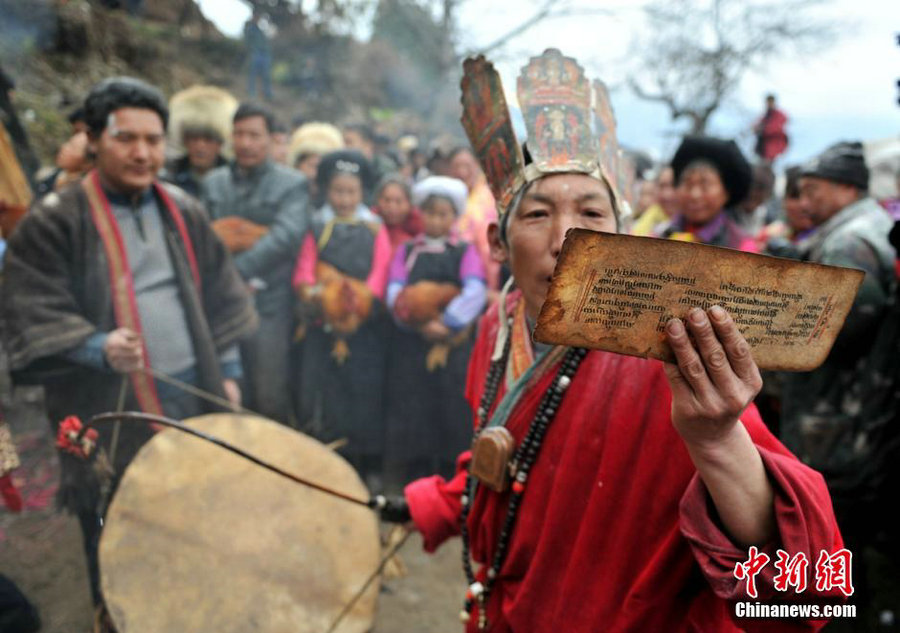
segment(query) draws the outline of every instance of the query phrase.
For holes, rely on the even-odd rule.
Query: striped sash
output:
[[[92,219],[101,239],[107,261],[114,314],[117,327],[130,329],[142,337],[144,369],[149,369],[151,364],[143,334],[134,289],[133,279],[120,231],[106,195],[101,186],[97,171],[93,170],[80,183],[87,197]],[[162,202],[180,236],[186,253],[194,283],[200,288],[200,277],[194,250],[181,213],[170,197],[158,183],[153,183],[155,193]],[[129,374],[137,401],[143,412],[163,415],[154,380],[148,371],[137,371]]]

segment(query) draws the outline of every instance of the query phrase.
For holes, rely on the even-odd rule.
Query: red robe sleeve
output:
[[[769,557],[769,562],[756,577],[757,600],[814,603],[836,600],[839,596],[836,591],[824,596],[815,590],[815,564],[822,549],[831,554],[844,546],[832,509],[830,496],[822,475],[802,463],[772,436],[762,422],[757,411],[752,407],[745,412],[742,419],[759,451],[774,492],[776,534],[772,541],[758,549]],[[729,601],[748,600],[745,581],[734,576],[735,564],[748,561],[748,549],[737,546],[724,532],[708,493],[699,475],[695,474],[680,502],[680,529],[690,546],[702,572],[717,596]],[[807,570],[807,589],[802,593],[797,593],[792,586],[786,591],[778,591],[774,587],[776,552],[779,548],[791,556],[802,552],[809,562]],[[734,621],[747,632],[770,630],[771,622],[743,619]],[[815,631],[824,623],[794,621],[798,631]]]
[[[461,497],[464,491],[470,454],[468,450],[458,457],[455,476],[448,481],[439,476],[435,476],[419,479],[409,484],[404,491],[413,522],[423,538],[424,548],[429,553],[434,552],[444,541],[460,533]]]

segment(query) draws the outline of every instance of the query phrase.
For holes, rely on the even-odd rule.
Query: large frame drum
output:
[[[377,517],[372,511],[283,478],[204,440],[167,428],[146,444],[127,468],[109,507],[99,549],[102,591],[111,617],[120,633],[324,633],[378,565],[380,552]],[[185,421],[191,426],[227,441],[298,476],[364,500],[369,494],[352,467],[324,445],[287,427],[260,417],[234,414],[210,414]],[[371,629],[379,586],[375,581],[336,630],[342,633],[362,633]]]

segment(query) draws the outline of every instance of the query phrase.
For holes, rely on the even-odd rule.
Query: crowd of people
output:
[[[121,76],[98,83],[71,117],[72,137],[61,144],[55,167],[40,179],[34,204],[14,228],[6,228],[1,290],[5,349],[15,381],[42,385],[54,436],[63,419],[130,407],[181,419],[220,409],[224,401],[286,424],[338,448],[373,491],[405,492],[393,515],[416,522],[430,550],[458,528],[459,512],[506,517],[506,506],[490,499],[472,507],[456,458],[471,445],[473,423],[493,408],[480,387],[507,372],[506,390],[540,394],[573,382],[564,417],[580,420],[592,410],[605,412],[620,431],[623,455],[644,451],[662,457],[678,433],[688,446],[669,482],[636,477],[632,492],[644,498],[661,485],[680,499],[693,550],[720,553],[701,565],[708,579],[724,583],[737,555],[724,531],[741,543],[768,542],[777,531],[784,546],[831,548],[837,543],[826,500],[829,492],[845,546],[854,551],[856,597],[874,623],[892,627],[898,554],[880,505],[897,489],[890,426],[897,421],[896,251],[888,239],[895,219],[868,194],[868,171],[860,142],[838,142],[810,162],[776,173],[779,133],[762,132],[784,124],[772,101],[760,126],[759,163],[751,164],[733,141],[688,135],[668,162],[639,175],[621,208],[606,197],[600,211],[577,211],[590,228],[688,241],[862,269],[866,278],[831,356],[813,373],[767,376],[755,411],[741,418],[749,433],[735,439],[751,494],[737,503],[776,505],[766,523],[728,509],[734,504],[696,449],[702,432],[679,406],[677,376],[625,357],[557,355],[530,343],[535,304],[527,282],[545,257],[528,233],[563,210],[578,189],[600,197],[574,174],[543,175],[520,193],[515,213],[499,208],[476,151],[470,144],[427,143],[410,136],[386,143],[366,125],[306,122],[290,132],[265,105],[238,101],[220,88],[196,85],[166,100],[156,87]],[[555,541],[512,545],[503,568],[549,569],[557,558],[595,547],[625,566],[635,562],[613,542],[647,521],[644,506],[621,498],[623,518],[604,544],[548,517]],[[62,449],[61,502],[80,517],[95,600],[100,603],[96,554],[103,512],[101,483],[74,446]],[[537,615],[521,596],[540,590],[541,578],[526,571],[518,594],[486,604],[489,569],[467,607],[492,620],[551,622],[555,611]],[[668,505],[645,535],[662,558],[640,562],[649,589],[667,590],[663,572],[690,586],[690,568],[664,564],[689,553],[668,542]],[[603,521],[611,509],[569,476],[567,492],[535,482],[542,507],[553,509],[581,494],[592,520]],[[116,440],[100,435],[118,477],[153,431],[131,428]],[[635,607],[628,617],[634,625],[697,616],[702,600],[649,613]],[[714,309],[688,326],[693,339],[702,341],[712,327],[725,345],[729,322]],[[563,472],[577,472],[580,454],[558,437],[547,441]],[[473,535],[474,554],[482,559],[509,535],[491,530]],[[527,425],[538,400],[524,407],[500,404],[508,427]],[[668,429],[653,439],[625,431],[633,416]],[[667,329],[673,347],[686,358],[692,348],[684,329]],[[560,580],[573,594],[592,564],[580,564]],[[825,478],[827,493],[787,453],[775,438]],[[728,347],[747,394],[755,383]],[[492,359],[502,347],[505,335],[509,362],[496,371]],[[699,470],[720,518],[691,476]],[[609,601],[597,601],[590,617],[608,617]],[[696,621],[715,623],[728,618],[714,609]],[[534,505],[518,520],[536,531]],[[599,582],[587,594],[629,589]],[[532,370],[558,362],[563,370],[531,376]],[[0,472],[4,495],[15,498],[8,474]],[[625,402],[639,392],[643,413]],[[675,400],[660,395],[668,377]],[[513,277],[523,299],[505,287]],[[261,43],[258,66],[267,65]]]
[[[897,298],[899,231],[893,228],[900,219],[892,209],[893,198],[877,201],[869,196],[869,172],[861,142],[838,142],[807,163],[785,168],[781,196],[774,195],[775,176],[770,157],[751,166],[731,140],[687,137],[668,164],[660,168],[657,177],[640,185],[634,234],[685,240],[805,261],[864,270],[865,278],[835,345],[823,365],[810,372],[770,374],[756,402],[767,425],[795,455],[825,475],[845,544],[856,554],[857,598],[881,618],[872,630],[894,630],[898,550],[891,543],[890,528],[878,509],[897,491],[897,468],[890,463],[896,454],[897,436],[889,427],[896,424],[898,409],[898,325]],[[846,630],[869,630],[865,624]]]

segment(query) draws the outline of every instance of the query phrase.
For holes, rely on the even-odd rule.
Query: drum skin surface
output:
[[[323,633],[379,564],[380,551],[377,519],[372,511],[291,481],[206,441],[169,428],[148,441],[127,468],[108,511],[100,545],[101,586],[110,615],[120,633]],[[370,495],[351,466],[320,443],[283,425],[258,417],[235,414],[210,414],[187,420],[186,424],[229,442],[300,477],[364,500]],[[339,633],[363,633],[372,627],[378,590],[376,581],[338,627]]]

